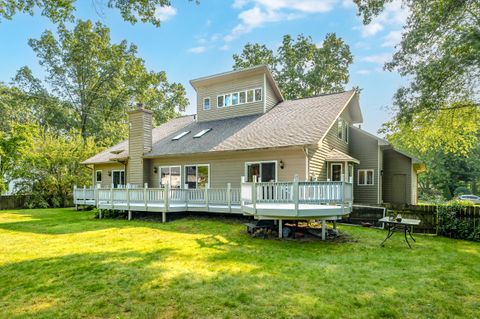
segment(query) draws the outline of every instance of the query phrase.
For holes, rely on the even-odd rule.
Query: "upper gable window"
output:
[[[252,90],[248,90],[247,93],[247,103],[253,102],[254,100],[254,91]]]
[[[232,98],[231,94],[226,94],[224,98],[224,102],[225,106],[231,106],[232,104]]]
[[[243,91],[239,93],[239,103],[242,104],[246,103],[246,93],[247,92]]]
[[[238,105],[239,103],[239,93],[232,93],[232,104],[234,105]]]
[[[339,118],[337,122],[337,134],[338,138],[342,140],[347,143],[349,142],[349,127],[348,122],[344,121],[343,119]]]
[[[203,109],[206,110],[210,110],[211,106],[210,99],[208,96],[208,98],[204,98],[203,103]]]

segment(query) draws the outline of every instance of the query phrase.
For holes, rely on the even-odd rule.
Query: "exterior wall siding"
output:
[[[379,196],[381,181],[380,170],[381,172],[380,163],[381,155],[377,140],[368,136],[365,134],[354,129],[350,129],[350,138],[349,151],[351,156],[359,160],[360,164],[354,166],[354,200],[356,203],[367,204],[380,204]],[[374,185],[358,185],[358,169],[374,169]]]
[[[197,88],[197,121],[205,121],[222,119],[256,114],[260,114],[264,112],[264,102],[266,93],[264,85],[265,79],[263,74],[259,74],[254,76],[242,79],[228,81],[220,84],[215,84],[207,87]],[[261,88],[263,97],[261,101],[226,107],[218,108],[217,103],[217,96],[229,93],[256,88]],[[209,97],[210,99],[211,106],[209,110],[203,110],[203,99]]]
[[[390,203],[394,201],[394,194],[404,190],[400,190],[401,185],[395,185],[393,179],[395,174],[404,175],[406,176],[406,183],[405,187],[406,203],[414,204],[415,200],[412,200],[412,189],[414,184],[416,185],[415,180],[412,180],[412,176],[413,172],[411,159],[404,155],[399,153],[391,149],[389,150],[384,150],[384,164],[383,168],[384,172],[383,177],[383,198],[384,202]]]
[[[266,79],[265,81],[266,92],[265,97],[265,112],[269,111],[271,109],[279,103],[279,100],[276,95],[272,87],[268,81]]]
[[[150,172],[151,187],[159,187],[159,173],[153,174],[153,167],[182,165],[182,181],[185,180],[184,166],[195,164],[210,164],[210,188],[225,188],[227,183],[231,183],[233,187],[240,187],[240,183],[241,177],[245,175],[245,162],[268,161],[283,161],[285,169],[281,169],[277,164],[277,173],[279,181],[292,181],[295,175],[299,175],[300,180],[305,180],[305,167],[306,159],[302,149],[290,150],[274,150],[235,152],[210,154],[194,155],[179,157],[168,157],[151,159],[151,167]]]
[[[114,170],[125,170],[125,166],[123,164],[117,163],[113,163],[109,164],[97,164],[93,166],[93,177],[92,175],[93,185],[101,184],[101,187],[106,188],[111,187],[112,183],[113,183],[112,176],[108,176],[108,172]],[[100,182],[96,182],[95,175],[99,169],[102,173],[102,181]]]
[[[328,154],[332,149],[336,149],[349,155],[349,146],[350,140],[348,144],[343,140],[339,139],[337,135],[337,121],[328,132],[324,139],[322,143],[317,146],[312,146],[308,148],[309,160],[309,172],[310,178],[320,180],[328,180],[328,166],[325,159]],[[351,116],[350,118],[348,107],[344,111],[340,116],[342,119],[350,123],[351,123]],[[351,132],[351,128],[349,131]]]

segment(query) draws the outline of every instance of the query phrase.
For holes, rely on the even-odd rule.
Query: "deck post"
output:
[[[204,194],[205,200],[206,210],[208,213],[209,209],[209,197],[208,199],[209,193],[208,191],[209,185],[207,184],[204,191],[205,192]]]
[[[231,197],[231,183],[227,183],[227,197],[228,209],[230,213],[232,212],[231,203],[232,202]]]
[[[281,238],[283,237],[283,223],[282,219],[279,219],[278,222],[279,226],[279,230],[278,237]]]
[[[130,210],[128,210],[128,220],[131,220],[132,218],[132,211]]]
[[[147,203],[147,189],[148,185],[146,182],[144,185],[144,195],[143,193],[144,197],[143,195],[144,199],[144,210],[146,211],[148,210]]]
[[[326,220],[324,219],[322,219],[322,233],[321,231],[322,240],[326,240]]]
[[[167,183],[165,189],[165,194],[164,198],[165,198],[164,202],[164,206],[163,213],[167,213],[165,212],[169,211],[170,199],[170,184]]]
[[[86,207],[86,187],[84,184],[83,193],[83,198],[84,204]]]
[[[257,202],[257,184],[256,186],[257,181],[257,177],[255,176],[253,176],[252,191],[252,205],[254,210],[254,214],[258,213],[257,212],[256,206]]]
[[[77,187],[78,186],[74,185],[73,192],[74,201],[75,205],[75,208],[78,212],[77,196]]]
[[[130,211],[130,184],[127,184],[126,189],[126,194],[127,206],[127,210]]]
[[[241,179],[241,185],[240,183],[241,187],[240,194],[241,194],[240,198],[240,202],[242,210],[243,212],[243,206],[245,206],[245,201],[243,200],[242,191],[243,185],[245,182],[245,176],[242,176]]]
[[[294,209],[295,213],[298,217],[299,213],[299,179],[298,175],[296,175],[294,176],[293,187],[293,191]]]
[[[94,191],[95,203],[95,205],[98,209],[99,203],[99,193],[101,185],[99,184],[97,184]]]
[[[333,222],[333,229],[336,235],[337,233],[337,221],[336,218]]]
[[[112,211],[114,208],[114,202],[113,187],[113,183],[112,186],[110,190],[110,194],[111,206]]]
[[[99,219],[102,219],[102,211],[103,210],[99,209]]]

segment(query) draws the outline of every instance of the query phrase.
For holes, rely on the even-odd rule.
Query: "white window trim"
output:
[[[210,97],[207,97],[203,98],[203,110],[209,110],[210,110],[212,106],[212,102]],[[209,100],[209,108],[207,108],[209,109],[205,108],[205,100],[209,99],[207,100]]]
[[[357,172],[357,186],[374,186],[375,184],[375,178],[374,169],[358,169]],[[360,184],[360,177],[359,179],[360,173],[361,171],[365,172],[365,182],[364,184]],[[367,172],[368,172],[371,171],[372,173],[372,184],[368,184],[367,181],[368,180],[367,176]]]
[[[182,167],[181,165],[167,165],[163,166],[158,166],[158,173],[157,173],[159,176],[159,185],[160,189],[162,187],[161,180],[161,170],[162,168],[166,168],[179,167],[180,169],[180,189],[183,188],[182,185],[183,182]],[[171,185],[171,176],[170,178],[170,187]]]
[[[102,182],[103,178],[103,174],[102,170],[96,170],[95,173],[95,181],[96,183],[101,182]],[[100,171],[101,177],[100,181],[98,180],[97,175],[98,171],[99,173]]]
[[[337,119],[336,129],[337,131],[336,132],[337,138],[343,141],[344,143],[349,144],[350,133],[349,122],[340,117],[340,118]],[[341,136],[338,136],[338,123],[341,123]]]
[[[124,184],[118,184],[121,185],[125,186],[127,183],[125,176],[125,170],[112,170],[112,174],[111,178],[112,177],[111,183],[113,186],[114,174],[116,172],[123,172],[124,180]]]
[[[270,163],[274,163],[275,165],[275,181],[278,182],[278,161],[276,160],[266,160],[262,161],[259,161],[245,162],[244,169],[244,175],[247,180],[248,178],[248,165],[255,164]],[[260,166],[260,175],[261,173],[261,164]]]
[[[207,166],[208,168],[208,183],[207,187],[208,189],[211,188],[211,171],[210,164],[186,164],[184,165],[183,166],[183,170],[185,170],[187,166],[195,166],[196,168],[196,175],[198,179],[198,166]],[[184,173],[185,173],[183,177],[184,177],[183,182],[183,188],[187,189],[187,186],[186,188],[187,183],[186,179],[187,175],[185,171]],[[196,189],[198,189],[197,187]]]
[[[265,101],[264,94],[265,90],[261,87],[251,89],[247,89],[239,91],[229,92],[223,94],[217,95],[217,108],[233,107],[245,104],[254,103],[258,102]],[[248,94],[248,90],[253,92],[253,100],[252,102],[248,102],[247,98]],[[232,104],[230,105],[226,105],[226,101],[225,97],[226,95],[230,95]],[[242,92],[246,93],[245,94],[245,102],[241,103],[240,100],[240,93]],[[256,99],[255,92],[257,90],[261,90],[261,98],[258,100]],[[238,94],[238,102],[237,104],[233,104],[233,94]],[[220,97],[223,96],[223,106],[219,106],[218,103],[218,98]]]
[[[329,169],[330,167],[329,177],[330,181],[333,181],[333,175],[332,177],[333,171],[333,167],[334,165],[338,165],[342,168],[341,169],[340,181],[342,181],[342,176],[344,180],[344,171],[343,164],[339,162],[333,162],[331,163]]]

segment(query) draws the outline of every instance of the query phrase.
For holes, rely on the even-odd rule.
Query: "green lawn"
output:
[[[164,224],[152,222],[94,219],[92,212],[77,212],[71,209],[0,211],[0,316],[4,318],[36,317],[41,318],[105,318],[109,317],[160,318],[313,318],[371,318],[376,317],[401,318],[480,318],[480,244],[438,237],[418,235],[414,250],[409,250],[398,234],[383,248],[379,247],[385,231],[342,226],[341,231],[350,239],[346,242],[297,241],[249,238],[239,221],[201,218],[186,218]]]

